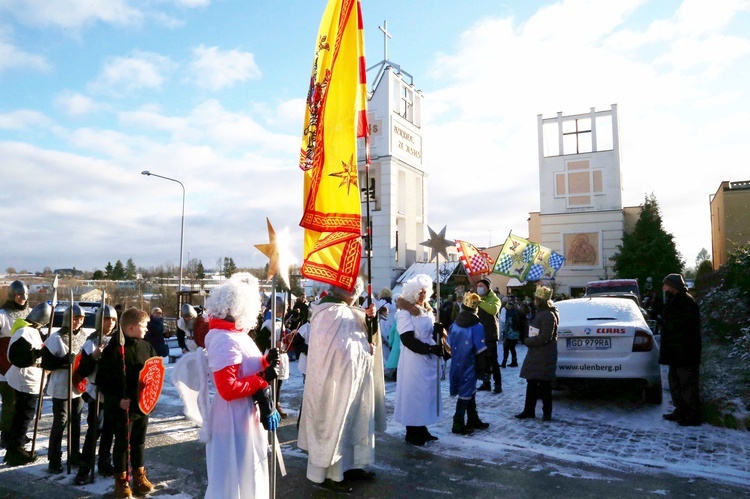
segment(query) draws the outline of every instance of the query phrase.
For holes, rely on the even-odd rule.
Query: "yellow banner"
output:
[[[366,111],[367,97],[364,52],[364,40],[360,4],[359,0],[329,0],[320,25],[308,94],[300,155],[300,167],[304,172],[304,210],[300,226],[305,229],[302,274],[307,277],[348,289],[353,289],[359,270],[362,246],[361,206],[358,178],[357,137],[367,135]]]

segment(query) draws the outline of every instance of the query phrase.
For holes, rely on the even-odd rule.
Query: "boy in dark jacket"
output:
[[[155,490],[153,486],[146,476],[144,462],[145,443],[148,424],[148,415],[141,412],[138,402],[139,375],[147,360],[158,355],[152,345],[143,339],[146,333],[149,317],[147,313],[136,308],[128,308],[121,316],[121,334],[107,345],[99,362],[96,383],[104,397],[105,421],[108,417],[113,422],[115,439],[113,454],[113,466],[115,474],[115,496],[119,498],[133,497],[129,481],[128,468],[129,463],[133,470],[133,489],[142,496]],[[127,462],[129,444],[130,463]]]

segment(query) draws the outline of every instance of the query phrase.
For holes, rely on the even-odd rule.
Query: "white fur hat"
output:
[[[234,321],[237,328],[245,330],[253,326],[256,322],[260,309],[260,296],[257,278],[248,273],[237,273],[232,275],[230,279],[212,290],[206,302],[206,311],[211,317]]]

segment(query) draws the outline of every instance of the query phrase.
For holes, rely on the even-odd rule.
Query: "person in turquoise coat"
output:
[[[393,321],[388,336],[388,343],[391,350],[385,365],[385,369],[392,370],[393,376],[393,380],[397,381],[397,370],[399,359],[401,344],[401,340],[397,330],[397,326],[396,321]]]

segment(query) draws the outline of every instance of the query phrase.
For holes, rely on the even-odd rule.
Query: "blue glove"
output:
[[[277,410],[274,409],[271,415],[265,418],[265,421],[261,421],[264,427],[267,431],[276,431],[281,418]]]
[[[275,431],[280,420],[280,416],[274,405],[271,388],[270,386],[257,391],[252,397],[257,404],[258,409],[260,413],[260,419],[263,426],[267,431]]]

